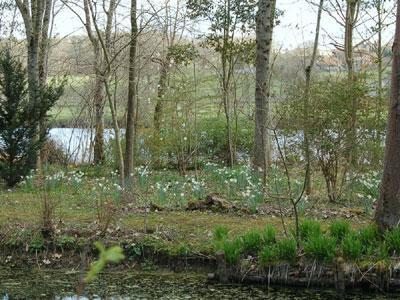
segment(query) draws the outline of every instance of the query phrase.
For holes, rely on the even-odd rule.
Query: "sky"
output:
[[[285,13],[280,19],[280,24],[274,30],[273,42],[275,47],[286,49],[292,49],[296,47],[304,45],[304,43],[312,41],[314,37],[317,13],[317,7],[313,6],[304,0],[277,0],[277,7]],[[74,34],[85,34],[81,23],[75,15],[66,8],[57,17],[55,21],[55,27],[54,32],[60,36],[64,36]],[[332,49],[332,35],[341,40],[343,35],[341,27],[331,18],[324,12],[322,16],[320,42],[320,49]],[[127,16],[129,12],[129,0],[122,0],[122,7],[120,10],[121,17],[124,21],[122,22],[128,31],[129,25]],[[389,29],[386,33],[386,38],[390,39],[394,32]],[[138,0],[138,8],[147,0]],[[153,0],[156,4],[157,0]],[[201,27],[203,25],[197,24]]]

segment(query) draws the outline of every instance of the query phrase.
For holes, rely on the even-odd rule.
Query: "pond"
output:
[[[100,275],[96,281],[88,286],[84,294],[79,299],[297,299],[301,300],[330,299],[398,299],[398,296],[359,291],[341,295],[332,290],[273,288],[269,289],[265,286],[257,285],[227,285],[207,283],[205,276],[191,273],[174,273],[161,271],[157,272],[131,271],[122,272],[106,272]],[[0,300],[19,299],[77,299],[76,288],[80,276],[79,272],[62,271],[17,270],[0,270]]]
[[[67,155],[70,162],[75,163],[79,163],[88,162],[92,161],[93,157],[93,145],[95,130],[82,128],[53,128],[49,130],[49,138],[56,142],[63,150]],[[114,137],[114,131],[111,129],[104,129],[104,138],[105,144]],[[121,130],[121,134],[125,131]]]

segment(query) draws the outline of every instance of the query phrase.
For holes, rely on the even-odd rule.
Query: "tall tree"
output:
[[[234,73],[238,58],[237,51],[240,46],[241,42],[238,38],[238,34],[245,35],[254,29],[254,24],[257,1],[253,0],[220,0],[216,1],[210,0],[187,0],[188,11],[191,18],[202,18],[209,22],[209,31],[206,35],[205,45],[213,49],[218,53],[220,66],[213,66],[217,73],[221,98],[223,104],[226,122],[227,154],[227,161],[231,166],[235,163],[236,159],[235,141],[232,123],[235,102],[231,103],[234,93]]]
[[[40,105],[41,91],[46,82],[47,76],[47,60],[49,44],[48,36],[50,16],[53,5],[53,0],[34,0],[28,1],[16,0],[17,7],[20,12],[23,19],[25,29],[25,33],[27,41],[27,61],[28,83],[29,100],[32,105]],[[36,158],[39,168],[40,166],[40,158],[38,155]],[[41,131],[44,131],[43,127]]]
[[[115,19],[116,11],[119,1],[113,0],[109,1],[103,0],[99,3],[89,0],[77,1],[61,0],[63,4],[67,6],[77,17],[84,26],[93,50],[94,91],[93,92],[94,120],[94,130],[95,128],[93,162],[100,165],[105,159],[104,148],[104,111],[106,94],[104,73],[107,73],[108,64],[104,56],[104,51],[103,46],[105,47],[107,52],[111,54],[112,42],[112,35],[115,24]],[[95,27],[100,27],[100,23],[104,18],[104,27],[100,30],[103,41],[103,45],[100,40]]]
[[[174,49],[179,46],[183,38],[184,31],[188,28],[186,26],[187,16],[185,7],[180,0],[177,0],[172,6],[169,0],[164,2],[161,9],[151,5],[156,23],[156,26],[162,31],[162,39],[160,52],[158,56],[151,59],[159,65],[159,75],[157,91],[157,100],[154,112],[154,131],[157,136],[160,132],[162,119],[165,103],[164,97],[168,89],[169,81],[169,75],[174,65],[173,57],[172,56]]]
[[[131,0],[131,16],[130,14],[131,27],[129,59],[129,78],[128,89],[127,112],[126,136],[125,161],[125,180],[127,180],[128,186],[132,186],[133,182],[132,177],[134,166],[135,133],[135,121],[136,111],[137,87],[136,78],[137,74],[136,65],[137,41],[138,32],[137,19],[137,0]]]
[[[264,181],[266,181],[266,176],[268,160],[268,136],[269,90],[270,66],[270,56],[273,30],[274,24],[275,4],[275,0],[260,0],[258,4],[258,12],[256,18],[256,75],[255,98],[255,127],[254,150],[254,155],[253,162],[254,166],[263,170],[264,177]]]
[[[397,227],[400,221],[400,5],[398,0],[397,5],[396,27],[393,48],[392,74],[391,83],[391,95],[389,109],[387,128],[386,143],[383,175],[380,187],[380,196],[376,210],[375,219],[379,226],[382,230]]]
[[[311,154],[309,142],[308,125],[309,127],[309,101],[310,93],[311,77],[317,55],[318,47],[320,32],[320,28],[322,12],[323,8],[324,0],[320,0],[318,8],[317,19],[315,31],[314,42],[311,57],[308,64],[305,68],[305,75],[304,116],[304,128],[303,132],[304,136],[304,150],[305,158],[307,162],[308,166],[306,170],[306,186],[305,193],[310,196],[311,193],[312,186],[311,179],[311,169],[309,165],[311,160]]]

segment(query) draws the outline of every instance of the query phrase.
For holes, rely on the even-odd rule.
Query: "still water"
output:
[[[84,294],[79,297],[75,293],[80,274],[75,272],[55,271],[20,270],[0,270],[0,300],[19,299],[121,299],[296,299],[303,300],[328,299],[400,299],[397,295],[385,295],[364,291],[357,291],[343,295],[339,295],[333,290],[300,289],[270,288],[258,285],[224,285],[207,283],[204,275],[197,275],[188,273],[150,272],[108,272],[101,274],[95,282],[88,286]]]
[[[91,129],[79,128],[52,128],[49,132],[49,138],[56,142],[59,146],[60,145],[68,157],[70,162],[77,163],[88,162],[92,161],[93,157],[93,144],[95,131]],[[114,131],[111,129],[104,129],[104,138],[105,144],[114,137]],[[121,130],[121,134],[123,134],[125,130]]]

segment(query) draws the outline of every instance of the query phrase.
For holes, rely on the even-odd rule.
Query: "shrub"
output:
[[[22,63],[16,59],[11,55],[10,50],[6,50],[0,57],[0,141],[0,176],[4,181],[8,187],[13,187],[29,174],[30,170],[34,168],[38,152],[42,148],[47,136],[47,130],[38,130],[39,125],[48,119],[48,112],[63,93],[63,88],[65,83],[57,84],[54,80],[40,88],[37,99],[34,104],[28,96],[28,91],[27,72]]]
[[[285,261],[292,262],[296,259],[297,253],[297,245],[295,240],[293,239],[283,239],[279,241],[278,241],[275,248],[276,253],[273,255],[275,255],[277,259]]]
[[[216,226],[214,229],[213,233],[213,237],[215,241],[221,241],[227,238],[229,231],[229,229],[227,227],[223,226]]]
[[[392,230],[386,231],[385,236],[384,236],[387,247],[388,250],[390,254],[395,254],[400,255],[400,228],[398,227]]]
[[[225,259],[228,263],[232,264],[236,263],[239,259],[243,251],[242,249],[241,240],[237,238],[233,240],[226,240],[222,241],[221,245],[221,249],[224,253],[225,255]]]
[[[305,254],[319,261],[331,262],[335,256],[336,242],[334,238],[318,233],[320,234],[315,234],[311,235],[305,244],[304,248]]]
[[[329,229],[331,236],[335,238],[337,241],[341,241],[350,231],[350,226],[348,222],[344,220],[334,220],[330,225]]]
[[[376,245],[378,241],[379,236],[379,232],[378,227],[374,224],[372,224],[368,226],[359,230],[358,235],[358,237],[361,243],[362,247],[362,253],[368,255],[372,253],[376,247]]]
[[[342,245],[342,251],[345,258],[351,260],[356,260],[360,258],[362,253],[362,246],[361,242],[354,233],[349,233],[343,238]]]
[[[274,226],[267,224],[264,229],[263,232],[262,237],[265,244],[268,245],[273,244],[276,240],[276,230]]]
[[[261,248],[263,244],[263,240],[261,235],[259,231],[253,230],[248,232],[241,237],[242,245],[244,252],[257,253]]]
[[[321,234],[321,227],[319,223],[315,221],[311,220],[305,220],[299,224],[299,234],[301,239],[306,241],[307,240],[308,240],[310,236],[319,235]]]

